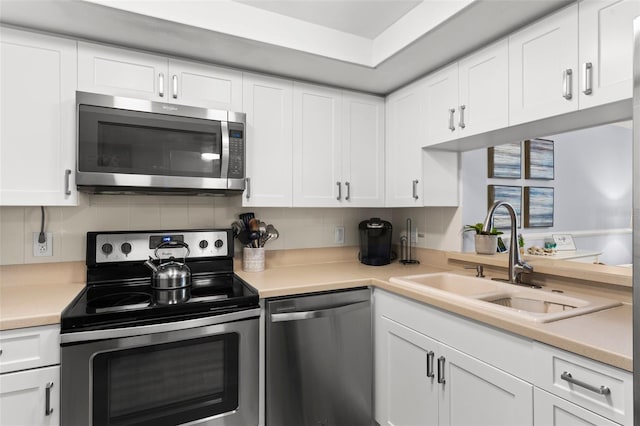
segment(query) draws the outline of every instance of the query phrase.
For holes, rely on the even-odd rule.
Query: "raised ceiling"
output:
[[[262,0],[0,0],[0,22],[90,40],[228,66],[300,80],[384,95],[466,54],[503,36],[552,11],[573,2],[569,0],[426,0],[422,1],[360,0],[351,1],[307,0],[272,1]]]

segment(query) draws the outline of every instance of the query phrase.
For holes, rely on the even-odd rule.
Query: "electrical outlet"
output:
[[[49,257],[53,255],[53,236],[52,232],[45,232],[46,238],[44,243],[40,243],[38,240],[39,236],[39,232],[33,232],[33,257]]]
[[[337,226],[335,227],[334,236],[334,242],[337,244],[344,244],[345,242],[345,230],[344,226]]]

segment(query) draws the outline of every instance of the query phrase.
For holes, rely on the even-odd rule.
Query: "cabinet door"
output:
[[[0,376],[0,423],[4,426],[56,426],[60,424],[59,419],[60,393],[59,366],[41,368],[13,373],[4,374]]]
[[[533,425],[533,386],[528,383],[465,354],[449,347],[444,347],[436,358],[444,357],[444,384],[440,385],[442,389],[439,422],[440,426],[511,426],[516,425],[520,426]]]
[[[632,97],[633,19],[640,14],[640,2],[636,0],[584,0],[578,4],[579,10],[579,30],[580,50],[579,54],[580,72],[580,95],[579,100],[580,108],[585,108]]]
[[[162,57],[129,50],[88,43],[78,42],[78,89],[82,91],[157,101],[168,102],[170,96],[167,90],[169,86],[168,65],[168,60]]]
[[[376,420],[380,425],[403,426],[438,425],[438,391],[440,386],[435,379],[435,355],[440,347],[438,343],[423,335],[383,316],[377,316],[375,326],[375,369],[376,391],[375,400]]]
[[[341,204],[346,193],[342,184],[341,167],[341,92],[328,88],[299,83],[294,83],[294,123],[293,162],[294,206],[320,207],[325,206],[337,206]]]
[[[347,92],[343,92],[342,108],[344,117],[342,142],[343,154],[343,182],[346,192],[344,200],[351,206],[358,207],[384,207],[384,99],[376,97]]]
[[[238,71],[196,63],[169,59],[169,95],[170,102],[193,106],[242,112],[242,73]]]
[[[578,109],[578,55],[577,5],[575,4],[539,21],[509,37],[509,70],[510,106],[509,115],[510,125],[513,125],[574,111]]]
[[[535,387],[534,392],[534,426],[616,426],[617,424],[577,405],[555,396]]]
[[[421,100],[423,94],[423,86],[417,84],[401,90],[389,96],[386,100],[386,153],[385,157],[386,165],[386,181],[385,190],[387,207],[409,207],[422,206],[422,189],[421,146],[424,142],[424,124]]]
[[[464,59],[459,62],[459,117],[458,124],[460,136],[468,136],[506,127],[508,126],[509,101],[508,50],[508,40],[505,39]]]
[[[426,121],[426,138],[422,142],[421,146],[428,146],[454,139],[460,136],[459,131],[460,117],[458,89],[458,64],[454,63],[440,71],[428,76],[424,82],[425,91],[423,101],[425,104],[425,117],[421,118]]]
[[[0,35],[0,89],[1,95],[0,122],[0,205],[77,205],[74,175],[75,165],[75,134],[76,46],[76,41],[2,28]]]
[[[247,137],[246,172],[247,182],[243,200],[243,206],[269,206],[292,207],[292,177],[293,85],[291,81],[249,74],[244,74],[243,93],[245,111],[247,115]]]

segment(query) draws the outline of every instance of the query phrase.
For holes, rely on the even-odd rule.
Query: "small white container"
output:
[[[497,235],[489,235],[475,234],[475,249],[477,254],[495,255],[497,252]]]
[[[243,250],[243,271],[250,272],[262,272],[265,268],[265,248],[256,248],[244,247]]]

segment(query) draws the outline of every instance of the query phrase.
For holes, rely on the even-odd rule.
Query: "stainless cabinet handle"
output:
[[[245,180],[246,184],[245,195],[246,199],[249,200],[251,196],[251,187],[250,182],[251,182],[249,177],[246,177]]]
[[[48,416],[52,414],[54,410],[51,406],[51,389],[55,383],[51,382],[50,382],[46,384],[45,393],[45,415]]]
[[[430,350],[427,354],[427,377],[432,378],[434,377],[434,370],[433,366],[434,356],[434,352]]]
[[[173,75],[172,78],[172,95],[174,99],[177,99],[178,97],[178,80],[177,75]]]
[[[412,183],[412,197],[416,200],[418,199],[417,186],[419,182],[418,180],[413,180]]]
[[[65,195],[71,195],[70,182],[70,176],[72,172],[70,169],[66,169],[65,172]]]
[[[464,112],[466,107],[465,105],[461,105],[460,108],[460,118],[459,127],[463,129],[467,126],[466,125],[464,121]]]
[[[271,314],[270,318],[271,322],[278,322],[319,318],[334,316],[368,307],[371,305],[369,300],[359,302],[351,303],[344,305],[319,310],[277,313]]]
[[[345,184],[347,192],[345,199],[345,201],[349,201],[350,199],[350,184],[349,182],[345,182]]]
[[[342,197],[341,190],[341,182],[337,181],[336,184],[338,188],[338,195],[336,199],[339,201],[340,201]]]
[[[566,69],[563,73],[563,97],[567,100],[571,100],[572,98],[572,69]]]
[[[588,384],[579,380],[573,378],[571,374],[565,371],[561,375],[561,379],[596,393],[603,395],[609,395],[611,392],[610,388],[603,385],[599,387]]]
[[[159,97],[164,97],[164,73],[159,73],[158,80],[159,89],[158,92]]]
[[[586,95],[592,95],[592,71],[593,67],[591,62],[586,62],[583,66],[583,93]]]
[[[451,131],[455,131],[454,120],[455,109],[451,108],[453,109],[449,109],[449,127],[448,127]]]
[[[444,372],[445,366],[445,358],[446,357],[442,356],[438,358],[438,373],[437,381],[439,384],[443,384],[446,382],[445,377],[445,370]]]

